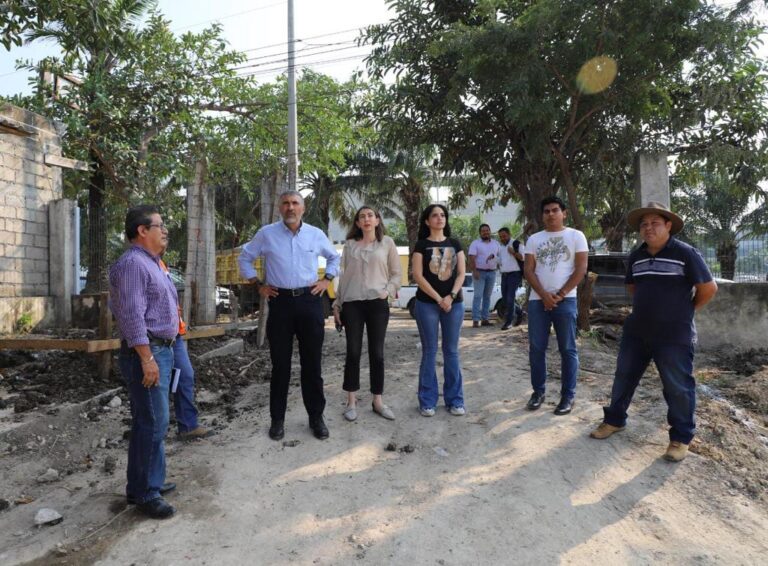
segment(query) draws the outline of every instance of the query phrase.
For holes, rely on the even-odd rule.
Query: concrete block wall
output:
[[[62,168],[45,165],[45,154],[61,156],[61,137],[53,122],[41,116],[14,106],[0,104],[0,184],[0,298],[39,297],[49,295],[49,242],[48,203],[52,200],[62,198]]]

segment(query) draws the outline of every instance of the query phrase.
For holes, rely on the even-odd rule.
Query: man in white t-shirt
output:
[[[503,227],[498,230],[498,235],[500,242],[499,266],[501,274],[501,291],[507,307],[505,322],[500,330],[507,330],[513,325],[518,326],[522,323],[523,312],[521,307],[517,304],[516,299],[517,290],[522,282],[522,263],[524,259],[524,245],[518,240],[511,241],[511,234],[509,228]]]
[[[563,201],[553,196],[542,200],[540,206],[545,230],[535,233],[528,239],[525,249],[525,276],[532,289],[528,306],[529,356],[533,393],[527,405],[528,410],[537,410],[545,400],[546,364],[546,353],[551,327],[554,326],[561,358],[561,399],[554,412],[557,416],[571,413],[574,399],[579,366],[576,338],[577,306],[576,287],[586,274],[588,250],[587,240],[581,231],[565,227],[566,207]]]
[[[474,292],[472,310],[473,327],[484,326],[489,326],[493,324],[489,321],[490,301],[495,281],[500,252],[500,246],[491,236],[491,230],[489,224],[481,224],[479,231],[480,238],[473,241],[468,248],[469,266],[473,279],[473,286]]]

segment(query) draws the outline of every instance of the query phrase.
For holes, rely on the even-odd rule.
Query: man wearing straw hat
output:
[[[649,202],[645,207],[634,209],[627,215],[627,222],[631,228],[638,230],[644,243],[629,256],[625,282],[633,299],[632,312],[625,322],[609,407],[604,407],[604,420],[589,436],[602,440],[625,428],[627,411],[640,380],[651,360],[655,362],[661,377],[664,397],[668,405],[669,443],[664,459],[675,462],[684,459],[695,431],[695,382],[692,372],[696,337],[694,313],[709,302],[717,292],[717,285],[698,250],[672,237],[683,229],[683,220],[661,203]]]

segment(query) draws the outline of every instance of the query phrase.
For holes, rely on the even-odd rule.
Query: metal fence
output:
[[[760,282],[764,283],[768,281],[768,237],[761,238],[745,238],[739,241],[736,247],[727,252],[723,252],[723,246],[717,245],[720,243],[709,239],[701,239],[688,241],[700,251],[714,276],[727,278],[737,282]],[[729,273],[727,263],[733,263],[733,273]]]

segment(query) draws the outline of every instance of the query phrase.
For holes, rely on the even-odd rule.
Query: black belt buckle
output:
[[[305,288],[295,288],[290,290],[292,296],[295,297],[303,295],[305,292]]]

